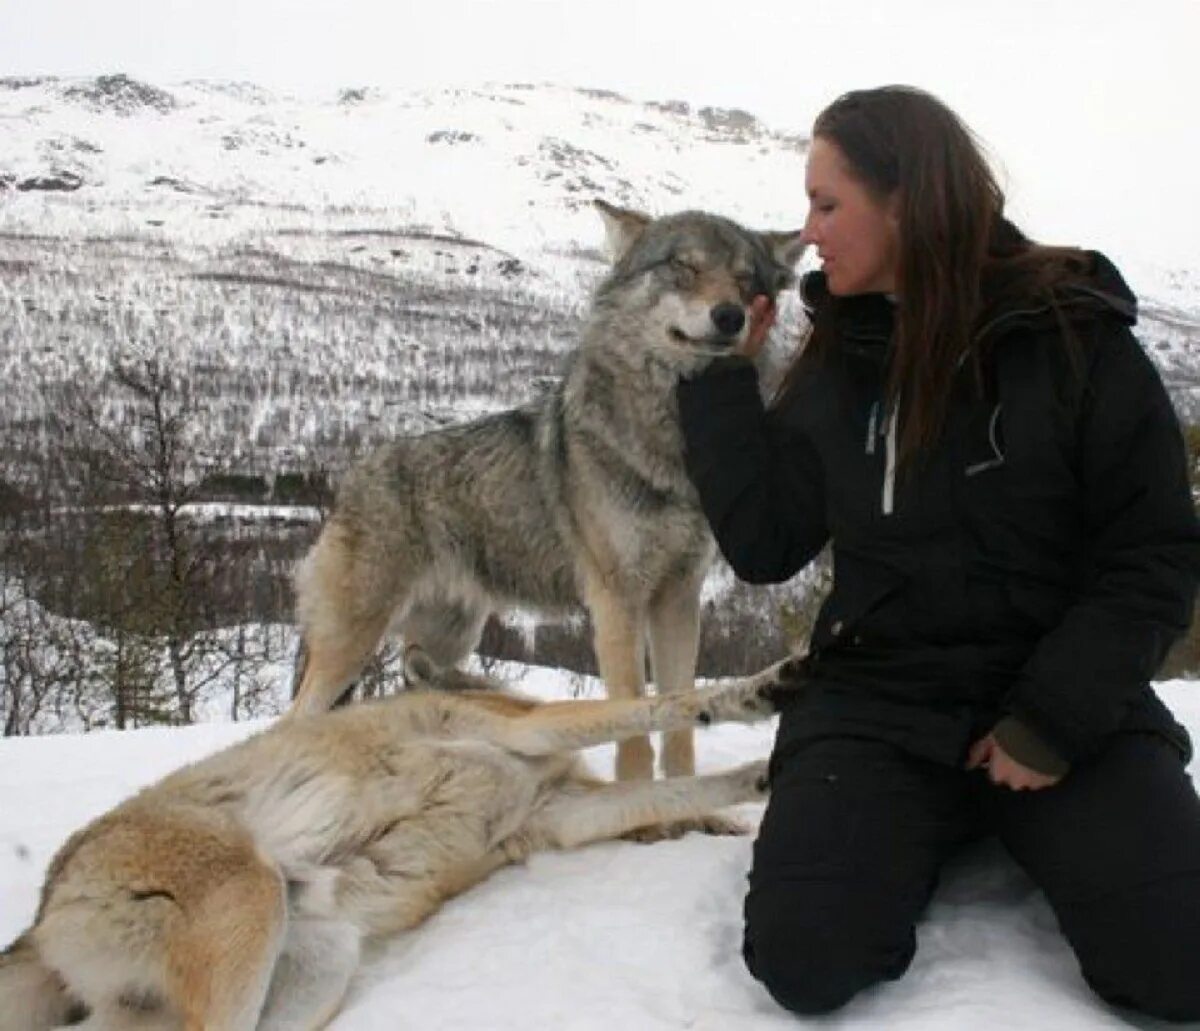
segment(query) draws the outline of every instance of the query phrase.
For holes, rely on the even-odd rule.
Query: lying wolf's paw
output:
[[[731,771],[731,775],[736,777],[745,791],[745,800],[750,801],[755,801],[767,794],[769,790],[769,783],[768,762],[764,760],[757,760],[742,765]]]
[[[805,655],[792,655],[760,672],[750,679],[758,683],[758,689],[764,700],[773,710],[777,711],[796,698],[804,689],[807,683],[808,671]]]
[[[803,656],[791,656],[755,674],[713,686],[697,693],[696,722],[702,725],[725,721],[751,721],[768,718],[797,697],[806,685],[807,670]]]
[[[735,818],[719,814],[711,814],[703,817],[681,820],[670,821],[635,830],[621,836],[623,840],[644,844],[652,844],[664,841],[678,839],[689,833],[698,833],[715,836],[742,836],[750,833],[750,828]]]
[[[769,718],[778,710],[775,681],[766,679],[765,673],[713,687],[701,692],[697,700],[699,704],[695,719],[701,726],[719,722],[749,722]]]
[[[703,834],[714,836],[744,836],[751,833],[751,828],[742,821],[734,817],[720,814],[712,814],[694,821],[694,827],[688,828]]]

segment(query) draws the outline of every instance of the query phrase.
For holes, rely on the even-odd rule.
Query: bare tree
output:
[[[198,498],[198,485],[215,464],[197,453],[194,443],[195,422],[201,414],[188,382],[165,358],[151,351],[129,351],[113,362],[101,391],[62,387],[53,407],[60,456],[70,493],[88,514],[83,563],[90,581],[82,614],[103,628],[115,646],[111,669],[117,726],[144,720],[192,722],[199,694],[223,672],[223,664],[210,662],[207,632],[219,624],[212,587],[218,562],[218,545],[185,510]],[[174,702],[166,707],[153,688],[154,651],[163,648]]]

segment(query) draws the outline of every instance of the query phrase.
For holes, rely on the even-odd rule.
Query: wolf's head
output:
[[[754,232],[718,215],[690,211],[658,218],[595,201],[604,220],[613,267],[596,292],[596,314],[633,346],[654,352],[662,359],[681,368],[694,367],[731,350],[743,342],[749,329],[748,308],[755,295],[763,294],[773,298],[794,280],[793,268],[804,250],[800,232]]]

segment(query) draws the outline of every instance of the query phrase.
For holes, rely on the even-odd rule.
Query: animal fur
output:
[[[537,850],[569,848],[674,821],[696,819],[721,807],[759,798],[767,788],[762,761],[709,776],[608,784],[586,774],[574,754],[581,747],[723,720],[755,720],[768,716],[793,685],[786,663],[753,676],[684,694],[650,699],[540,703],[495,690],[413,691],[324,714],[280,721],[265,732],[170,775],[106,813],[69,839],[49,866],[34,924],[0,956],[0,1018],[6,1031],[41,1031],[86,1016],[86,1028],[293,1031],[322,1027],[338,1010],[365,940],[412,929],[450,897]]]
[[[297,610],[303,641],[295,686],[294,713],[323,712],[347,692],[389,628],[404,638],[406,662],[417,655],[441,668],[452,668],[475,647],[491,611],[517,605],[553,612],[585,606],[591,615],[598,668],[610,698],[629,699],[644,695],[647,642],[658,694],[671,694],[692,689],[699,638],[699,594],[716,548],[686,472],[674,391],[678,380],[732,350],[748,333],[747,306],[758,293],[773,297],[788,283],[803,247],[799,233],[755,233],[714,214],[687,212],[657,219],[601,204],[615,265],[600,286],[562,380],[537,401],[498,415],[385,445],[354,466],[340,486],[333,514],[296,574]],[[653,751],[642,735],[621,742],[616,770],[620,779],[653,777]],[[667,776],[694,772],[691,731],[669,732],[660,762]]]

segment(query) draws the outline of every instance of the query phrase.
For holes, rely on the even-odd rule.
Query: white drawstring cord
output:
[[[897,442],[897,431],[900,397],[898,393],[895,401],[887,417],[886,434],[886,461],[882,495],[882,514],[891,515],[894,510],[894,500]]]
[[[999,442],[999,426],[1002,408],[1001,404],[997,403],[993,410],[989,424],[989,442],[993,452],[994,458],[966,467],[965,475],[969,477],[992,468],[1003,466],[1005,462],[1005,456]]]

